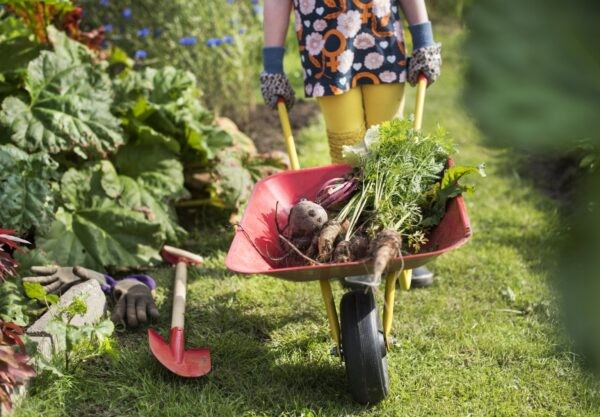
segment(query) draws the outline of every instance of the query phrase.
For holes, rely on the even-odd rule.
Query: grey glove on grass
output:
[[[98,281],[101,285],[106,283],[105,279],[103,274],[98,272],[81,267],[38,266],[32,266],[31,271],[35,276],[22,278],[24,282],[35,283],[40,283],[48,294],[61,294],[65,292],[74,285],[82,281],[93,279]]]
[[[145,324],[148,320],[148,316],[153,319],[159,318],[159,312],[152,296],[151,289],[146,285],[135,279],[124,279],[117,282],[113,292],[116,302],[111,319],[115,322],[125,322],[128,327],[136,327],[141,324]]]
[[[293,89],[289,80],[283,71],[283,58],[285,50],[283,47],[265,47],[263,50],[263,60],[264,70],[260,75],[261,91],[266,105],[275,110],[279,96],[284,98],[288,110],[294,105],[295,99],[295,94]]]
[[[441,53],[441,43],[434,43],[431,22],[423,23],[409,26],[409,30],[413,41],[413,53],[411,58],[409,59],[407,79],[410,85],[414,86],[417,84],[419,74],[422,73],[428,78],[428,85],[433,84],[440,75],[442,62]]]

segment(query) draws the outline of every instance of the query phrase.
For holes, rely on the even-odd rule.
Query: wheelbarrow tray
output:
[[[279,226],[283,228],[287,223],[288,214],[292,206],[302,198],[314,200],[318,191],[326,181],[349,173],[352,169],[349,165],[339,164],[278,173],[260,180],[255,186],[244,213],[225,260],[226,267],[233,272],[244,274],[262,274],[293,281],[309,281],[344,277],[371,273],[373,268],[372,259],[355,262],[303,266],[283,267],[274,259],[283,255],[279,240],[275,217],[276,205]],[[430,233],[428,242],[419,254],[412,254],[390,260],[387,271],[391,272],[403,269],[413,269],[423,265],[440,255],[464,244],[471,235],[471,229],[463,198],[459,196],[448,202],[446,213],[439,225]]]

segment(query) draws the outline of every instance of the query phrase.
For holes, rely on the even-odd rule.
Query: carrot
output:
[[[332,259],[334,263],[345,263],[351,261],[350,241],[346,240],[341,240],[337,245],[334,251],[333,255],[333,259]]]
[[[318,260],[322,262],[327,262],[331,257],[333,250],[335,242],[338,237],[342,232],[342,226],[339,221],[335,220],[329,220],[324,226],[321,230],[318,239]]]
[[[371,243],[370,251],[374,258],[373,279],[373,285],[377,285],[381,282],[381,278],[390,260],[401,255],[401,250],[402,238],[399,232],[389,229],[384,229],[378,233],[375,239]]]
[[[350,250],[351,256],[353,261],[362,259],[368,257],[369,245],[369,241],[367,236],[363,234],[355,234],[350,240]]]

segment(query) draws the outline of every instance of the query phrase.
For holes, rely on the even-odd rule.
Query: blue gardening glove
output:
[[[428,78],[428,85],[433,84],[440,74],[442,62],[441,53],[441,43],[434,43],[431,22],[423,23],[409,26],[409,30],[411,34],[413,42],[413,54],[409,61],[407,78],[410,85],[414,87],[417,83],[419,74],[422,73]]]
[[[277,102],[279,97],[283,97],[288,109],[292,107],[295,101],[295,94],[289,80],[283,71],[283,58],[285,50],[283,47],[265,47],[263,50],[263,58],[264,70],[260,75],[261,91],[266,105],[275,110]]]

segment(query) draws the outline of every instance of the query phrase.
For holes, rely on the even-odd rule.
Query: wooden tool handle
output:
[[[169,254],[182,260],[185,260],[189,263],[198,264],[202,264],[203,260],[202,256],[195,254],[191,252],[170,246],[164,245],[162,250]]]
[[[187,266],[185,262],[178,262],[176,266],[174,289],[174,294],[172,314],[171,328],[177,327],[183,329],[184,327],[185,303],[186,299]]]

